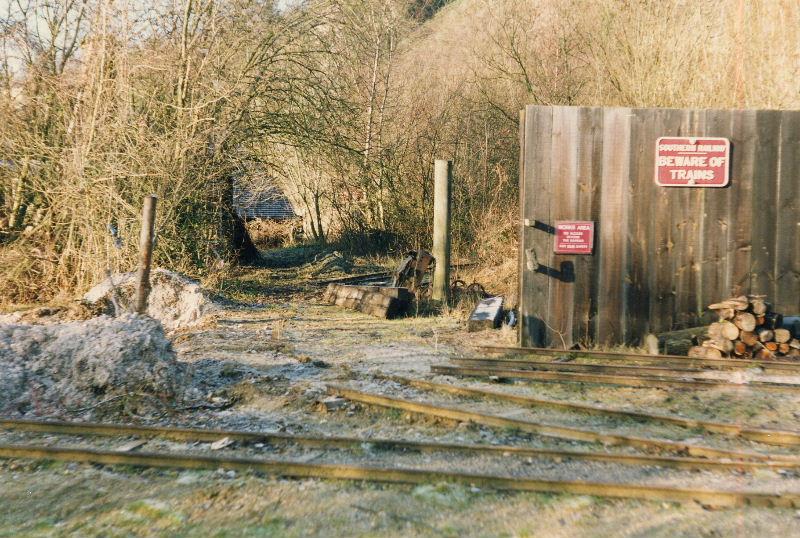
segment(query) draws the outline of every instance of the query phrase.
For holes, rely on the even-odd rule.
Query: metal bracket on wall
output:
[[[538,220],[532,219],[523,219],[523,225],[529,227],[546,232],[550,234],[554,235],[556,231],[554,227],[544,222]]]
[[[559,269],[552,268],[542,264],[538,260],[535,250],[531,248],[525,250],[525,265],[527,270],[537,273],[543,274],[548,276],[565,282],[570,283],[575,281],[575,276],[574,263],[570,261],[561,261]]]

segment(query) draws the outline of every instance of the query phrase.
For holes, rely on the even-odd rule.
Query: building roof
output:
[[[267,189],[254,192],[234,180],[233,193],[233,201],[237,214],[246,220],[253,219],[282,220],[295,219],[297,215],[285,194],[278,188],[273,186]]]

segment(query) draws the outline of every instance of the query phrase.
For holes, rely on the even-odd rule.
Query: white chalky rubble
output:
[[[40,406],[44,409],[80,407],[115,395],[143,393],[162,398],[173,398],[182,384],[184,374],[176,359],[176,355],[159,322],[149,317],[127,314],[117,318],[103,316],[86,321],[40,325],[26,324],[0,324],[0,413],[38,413]]]
[[[161,322],[167,330],[171,331],[180,328],[197,325],[205,316],[214,312],[220,308],[218,303],[214,301],[212,295],[202,288],[198,282],[178,273],[162,269],[156,269],[151,274],[151,291],[149,296],[147,314]],[[115,275],[97,285],[84,295],[83,300],[91,304],[103,303],[107,305],[109,314],[113,314],[114,288],[116,289],[122,308],[132,305],[136,282],[136,272],[130,272]]]

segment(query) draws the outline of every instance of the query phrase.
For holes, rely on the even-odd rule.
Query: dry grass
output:
[[[325,13],[298,11],[275,18],[270,5],[248,0],[237,3],[237,11],[216,3],[177,2],[152,11],[144,28],[137,26],[139,3],[75,2],[48,4],[25,0],[2,6],[0,40],[0,110],[4,123],[0,137],[0,302],[35,302],[78,294],[110,272],[135,267],[142,197],[150,193],[158,194],[155,263],[195,275],[236,259],[238,250],[232,208],[232,178],[251,161],[270,161],[278,142],[297,142],[319,126],[307,122],[307,115],[321,116],[317,107],[334,109],[335,90],[318,63],[333,57],[315,31]],[[59,28],[55,35],[33,31],[33,27]],[[52,63],[42,50],[52,51],[58,61]],[[13,54],[23,61],[6,63]],[[63,47],[74,39],[75,49]]]
[[[263,250],[283,247],[294,243],[295,232],[298,222],[294,220],[282,221],[278,221],[263,219],[255,219],[247,222],[246,226],[249,234],[253,242],[258,248]]]

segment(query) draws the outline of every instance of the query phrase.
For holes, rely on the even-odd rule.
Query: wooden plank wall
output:
[[[520,345],[565,347],[576,343],[637,344],[645,334],[694,326],[710,321],[705,306],[736,293],[766,294],[779,313],[800,314],[800,111],[689,110],[528,106],[520,115],[520,204],[522,216],[520,255]],[[660,188],[653,182],[655,143],[659,136],[711,136],[731,139],[731,182],[727,188]],[[595,254],[591,256],[559,255],[553,252],[554,226],[556,220],[592,220],[596,222]]]

